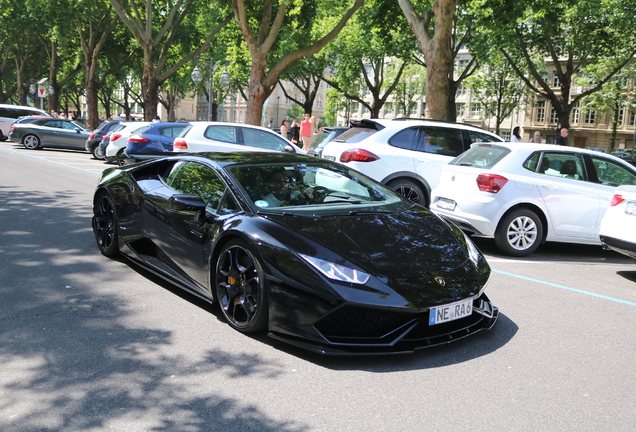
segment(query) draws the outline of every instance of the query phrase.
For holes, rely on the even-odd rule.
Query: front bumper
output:
[[[498,308],[494,306],[486,296],[484,293],[473,301],[473,313],[467,317],[434,326],[429,325],[429,312],[415,313],[401,312],[394,309],[383,309],[358,306],[349,304],[335,310],[313,326],[311,332],[323,339],[322,343],[314,338],[312,340],[272,331],[267,336],[316,353],[335,356],[356,355],[372,355],[412,353],[416,350],[450,343],[483,330],[492,328],[498,317]],[[371,323],[375,328],[361,328],[365,322]]]

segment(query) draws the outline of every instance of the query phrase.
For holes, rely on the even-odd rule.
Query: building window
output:
[[[465,116],[465,112],[466,104],[464,103],[456,103],[456,117],[463,117]]]
[[[617,121],[619,125],[622,125],[625,117],[625,109],[623,108],[621,108],[618,114],[618,118]]]
[[[578,102],[577,105],[574,106],[572,110],[572,124],[578,124],[580,120],[580,108]]]
[[[417,102],[410,102],[409,104],[410,108],[409,110],[409,114],[413,115],[417,114],[418,104]]]
[[[392,102],[386,102],[384,106],[385,115],[386,114],[391,114],[393,111],[393,106]]]
[[[370,112],[369,108],[367,106],[363,106],[362,111],[363,114],[366,114]]]
[[[557,123],[558,121],[558,116],[556,111],[553,106],[551,109],[550,116],[549,124],[550,123]]]
[[[555,72],[553,76],[552,87],[560,87],[560,82],[559,78]]]
[[[537,104],[537,114],[536,119],[537,123],[543,123],[545,120],[545,101],[539,101]]]
[[[470,116],[473,117],[480,117],[481,113],[481,105],[478,103],[472,103],[470,107]]]
[[[634,126],[635,122],[636,113],[632,112],[630,112],[629,119],[629,126]]]
[[[587,110],[584,117],[584,123],[587,124],[594,124],[595,122],[596,111],[594,110]]]
[[[463,85],[459,85],[459,87],[457,89],[456,95],[457,97],[462,96],[466,94],[466,89]]]
[[[319,96],[316,101],[316,104],[318,108],[322,108],[322,100]]]
[[[459,72],[461,72],[465,69],[468,64],[469,61],[467,60],[459,60],[458,62],[458,66],[457,68]]]

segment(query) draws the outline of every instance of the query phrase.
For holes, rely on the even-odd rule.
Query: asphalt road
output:
[[[623,256],[594,247],[547,245],[529,259],[510,259],[498,255],[492,241],[480,240],[476,243],[485,252],[494,271],[487,292],[500,311],[500,319],[492,330],[443,347],[419,351],[414,355],[353,358],[332,358],[309,354],[261,336],[250,338],[228,328],[216,309],[181,292],[124,260],[107,259],[99,254],[91,231],[91,196],[100,172],[107,166],[84,152],[48,149],[32,152],[10,142],[0,143],[0,431],[554,431],[632,431],[636,429],[636,264]]]

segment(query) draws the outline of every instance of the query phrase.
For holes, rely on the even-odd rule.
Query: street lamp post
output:
[[[213,86],[213,78],[218,66],[226,66],[230,63],[226,60],[223,60],[217,63],[215,63],[214,59],[210,59],[209,67],[208,88],[208,94],[209,98],[208,103],[208,116],[207,114],[208,121],[212,121],[213,103],[214,99]],[[191,73],[191,77],[196,86],[203,81],[203,75],[201,70],[195,62],[195,68]],[[221,75],[221,83],[225,88],[229,85],[231,77],[229,73],[226,69]],[[196,63],[199,60],[195,58]]]

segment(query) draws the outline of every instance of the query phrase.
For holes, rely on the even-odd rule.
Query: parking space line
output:
[[[631,306],[636,306],[636,303],[607,296],[573,288],[540,280],[519,275],[503,271],[492,269],[491,271],[496,273],[521,279],[554,287],[578,293],[595,297],[619,303],[625,304]]]
[[[82,168],[53,160],[34,155],[28,154],[11,149],[7,148],[0,148],[0,149],[4,150],[20,155],[38,159],[41,160],[68,167],[96,174],[102,174],[99,172],[92,170]]]

